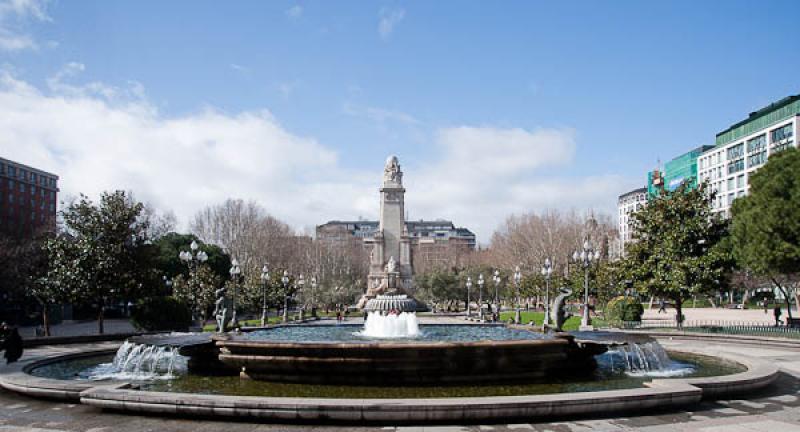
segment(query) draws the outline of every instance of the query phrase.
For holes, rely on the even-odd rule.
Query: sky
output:
[[[198,210],[231,197],[254,201],[301,232],[330,220],[377,219],[382,168],[387,156],[397,154],[405,174],[406,208],[410,219],[447,219],[473,230],[484,244],[509,215],[552,208],[615,214],[617,196],[646,183],[646,173],[661,163],[702,144],[713,144],[715,134],[768,103],[799,92],[800,2],[794,1],[450,1],[90,1],[0,0],[0,156],[59,174],[62,197],[120,189],[133,191],[138,199],[176,214],[183,229]]]

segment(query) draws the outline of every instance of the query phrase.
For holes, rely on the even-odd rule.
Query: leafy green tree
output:
[[[153,249],[146,238],[147,222],[139,217],[143,208],[142,204],[134,201],[123,190],[103,194],[98,205],[83,195],[61,212],[66,232],[52,239],[47,247],[50,267],[46,277],[48,283],[68,292],[74,300],[92,305],[97,309],[98,332],[103,334],[105,308],[112,299],[131,299],[150,294],[160,287],[160,281],[152,266]]]
[[[177,275],[172,279],[173,297],[181,301],[197,314],[204,323],[208,320],[209,315],[215,304],[216,299],[215,290],[222,286],[222,279],[213,272],[209,266],[203,264],[198,267],[194,281],[182,274]]]
[[[714,194],[709,191],[706,182],[691,190],[685,182],[672,192],[668,191],[652,199],[645,208],[634,214],[633,224],[635,241],[629,246],[627,256],[623,263],[623,276],[631,281],[636,289],[654,296],[670,299],[675,305],[677,326],[682,327],[682,304],[696,294],[705,294],[719,291],[727,282],[727,276],[733,264],[732,256],[725,240],[727,236],[727,222],[712,214],[711,205]]]
[[[796,215],[800,205],[800,150],[791,148],[772,155],[764,166],[750,176],[750,188],[749,195],[738,199],[733,203],[731,233],[734,255],[739,265],[757,275],[769,279],[783,294],[786,301],[788,317],[792,317],[790,304],[792,295],[797,296],[797,283],[800,266],[800,218]]]
[[[172,278],[180,274],[184,275],[184,278],[188,277],[189,271],[187,265],[178,258],[181,251],[188,251],[192,241],[196,241],[199,247],[197,251],[203,251],[207,254],[208,258],[204,264],[220,279],[225,279],[228,275],[229,270],[231,266],[231,258],[219,246],[202,242],[198,237],[192,234],[182,234],[174,232],[169,232],[156,240],[153,244],[157,251],[157,259],[156,257],[157,268],[168,278]]]

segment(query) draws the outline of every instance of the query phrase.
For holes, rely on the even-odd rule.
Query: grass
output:
[[[522,311],[521,314],[521,321],[524,325],[534,320],[535,325],[540,326],[544,320],[544,312]],[[573,316],[568,319],[561,330],[570,331],[578,330],[581,320],[580,316]],[[505,311],[500,314],[501,321],[507,322],[509,320],[513,319],[515,315],[515,311]]]
[[[239,321],[242,327],[253,326],[260,326],[261,322],[260,317],[259,319],[243,320]],[[216,322],[212,322],[214,323],[207,324],[203,326],[203,332],[212,332],[216,331]],[[268,324],[277,324],[282,322],[282,317],[270,316],[268,318]],[[289,317],[290,319],[296,317],[296,314]]]

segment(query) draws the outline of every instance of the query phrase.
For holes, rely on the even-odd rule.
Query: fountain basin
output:
[[[577,344],[571,335],[558,333],[555,337],[508,340],[486,340],[463,342],[444,341],[428,342],[411,341],[349,342],[288,342],[252,339],[245,336],[220,335],[213,338],[219,351],[219,361],[230,369],[239,370],[241,378],[295,383],[378,385],[417,385],[529,381],[560,375],[575,375],[591,373],[596,367],[594,356],[605,352],[606,346],[591,343]]]

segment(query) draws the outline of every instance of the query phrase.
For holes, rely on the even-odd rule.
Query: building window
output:
[[[760,152],[752,155],[748,157],[748,167],[756,167],[762,165],[766,161],[767,157],[767,153],[765,149]]]
[[[739,144],[732,146],[727,149],[727,159],[728,161],[742,157],[744,154],[744,143],[739,143]]]
[[[19,188],[20,192],[25,192],[25,184],[23,183],[19,183]]]
[[[737,188],[742,188],[744,187],[744,183],[745,177],[744,175],[739,175],[736,180],[736,184]]]
[[[16,177],[17,174],[16,167],[9,165],[8,168],[8,175],[11,177]]]
[[[6,165],[4,163],[0,163],[0,174],[4,174],[5,173],[5,169]]]
[[[728,174],[730,174],[738,172],[744,170],[744,158],[742,158],[728,163]]]
[[[727,189],[728,191],[732,191],[734,188],[734,178],[729,178],[727,181]]]
[[[27,174],[28,174],[26,170],[22,169],[20,169],[19,174],[20,174],[19,177],[23,180],[27,180]]]
[[[751,139],[747,141],[747,153],[763,150],[766,146],[766,133]]]
[[[774,144],[785,139],[791,138],[793,135],[792,125],[791,123],[775,129],[771,131],[771,142]]]

